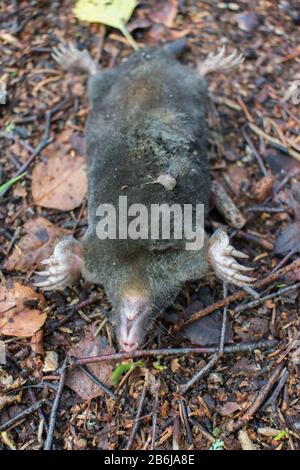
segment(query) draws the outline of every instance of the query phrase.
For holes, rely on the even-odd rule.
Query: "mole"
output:
[[[183,64],[181,60],[188,47],[186,40],[179,40],[165,45],[138,50],[113,69],[103,70],[93,60],[87,50],[79,50],[72,44],[61,44],[54,49],[52,56],[63,69],[84,71],[89,75],[88,94],[91,108],[86,125],[86,139],[88,186],[88,227],[83,239],[79,241],[69,237],[58,242],[51,257],[43,262],[46,271],[39,272],[43,281],[35,284],[45,290],[61,290],[75,282],[82,276],[86,281],[102,285],[112,306],[111,317],[120,349],[126,352],[133,352],[142,345],[153,322],[174,300],[187,280],[198,280],[211,271],[221,280],[240,286],[250,286],[255,279],[244,274],[253,268],[238,263],[235,258],[249,257],[233,247],[225,230],[219,228],[209,237],[204,231],[202,245],[195,249],[187,249],[187,238],[183,232],[181,238],[172,230],[168,236],[146,237],[143,229],[147,226],[145,216],[140,223],[140,233],[133,237],[115,236],[116,230],[107,230],[107,236],[99,235],[99,215],[104,214],[103,208],[118,208],[124,199],[133,216],[137,207],[151,208],[160,205],[171,207],[202,206],[206,218],[210,186],[210,180],[207,157],[207,131],[205,113],[208,91],[206,77],[210,72],[226,71],[240,64],[243,59],[236,51],[227,56],[223,47],[217,54],[211,54],[195,68]],[[178,222],[178,213],[170,211],[170,219],[174,224]]]

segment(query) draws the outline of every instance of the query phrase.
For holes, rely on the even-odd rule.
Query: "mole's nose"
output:
[[[136,350],[138,346],[138,343],[136,342],[125,341],[121,341],[120,344],[124,352],[132,352]]]

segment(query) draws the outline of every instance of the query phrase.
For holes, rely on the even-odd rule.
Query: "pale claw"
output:
[[[42,261],[42,264],[47,266],[46,270],[37,273],[38,275],[47,278],[40,282],[36,282],[34,286],[47,290],[62,290],[69,285],[76,281],[80,276],[83,264],[81,244],[72,238],[70,239],[66,239],[58,243],[54,250],[54,254],[49,259]]]
[[[71,70],[76,69],[81,70],[88,73],[92,75],[96,74],[98,70],[98,66],[91,57],[87,50],[78,50],[73,43],[64,44],[60,43],[57,47],[54,47],[51,55],[54,60],[65,70]]]
[[[210,240],[210,246],[208,250],[208,258],[217,276],[224,281],[232,283],[239,286],[247,286],[255,281],[255,278],[249,277],[241,274],[241,272],[253,270],[252,268],[246,267],[236,262],[233,256],[242,258],[249,257],[243,253],[236,250],[231,246],[229,238],[226,232],[220,229],[215,232]]]

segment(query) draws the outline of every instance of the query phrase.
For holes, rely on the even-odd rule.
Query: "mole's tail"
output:
[[[89,74],[90,75],[95,75],[99,71],[99,67],[95,61],[92,58],[87,50],[79,50],[71,43],[65,45],[60,43],[57,47],[53,48],[52,56],[55,61],[65,70],[77,71],[81,71]]]
[[[230,56],[225,56],[225,47],[223,46],[219,53],[215,54],[210,53],[204,61],[204,62],[198,65],[198,70],[201,75],[204,76],[210,73],[220,71],[226,71],[241,64],[245,60],[242,54],[238,55],[236,49]]]

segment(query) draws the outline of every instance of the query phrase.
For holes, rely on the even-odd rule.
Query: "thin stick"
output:
[[[45,401],[45,399],[40,400],[34,403],[29,407],[24,410],[15,416],[4,423],[0,426],[0,433],[3,432],[12,427],[16,424],[21,420],[27,416],[41,408]]]
[[[151,450],[155,450],[156,433],[157,419],[158,410],[159,398],[159,390],[157,387],[155,395],[155,402],[153,414],[152,423],[152,435],[151,446]]]
[[[88,364],[96,362],[103,362],[115,360],[116,361],[120,361],[131,358],[132,359],[139,357],[160,356],[187,355],[188,354],[200,354],[215,353],[219,351],[219,347],[208,347],[206,348],[175,348],[163,349],[143,350],[139,350],[129,353],[125,353],[107,354],[103,355],[79,358],[71,357],[71,363],[66,367],[75,367],[81,364]],[[229,353],[248,352],[256,349],[271,348],[278,344],[278,340],[263,340],[253,343],[243,343],[224,347],[224,353],[231,354]]]
[[[139,419],[142,413],[142,411],[145,399],[148,386],[148,382],[147,377],[146,377],[144,385],[140,399],[136,416],[136,420],[132,429],[131,435],[129,440],[126,446],[126,450],[130,450],[134,441],[136,435],[140,426],[140,422],[141,422]]]
[[[84,374],[92,381],[97,385],[98,385],[101,390],[102,390],[112,398],[115,400],[116,400],[116,398],[115,394],[92,373],[85,365],[79,365],[79,367]]]
[[[46,441],[44,446],[44,450],[51,450],[55,426],[56,422],[56,418],[60,400],[64,387],[66,375],[66,358],[61,369],[59,384],[53,404],[50,416],[49,428]]]
[[[265,385],[261,390],[252,404],[241,418],[239,418],[237,422],[233,424],[229,430],[230,432],[234,432],[240,429],[253,418],[254,415],[259,409],[266,399],[268,395],[275,383],[278,379],[280,375],[282,370],[286,366],[285,362],[283,362],[275,368],[269,379]]]
[[[248,309],[255,307],[260,304],[267,300],[277,297],[286,292],[297,289],[300,287],[300,282],[293,285],[288,286],[280,289],[276,292],[259,298],[248,303],[237,307],[234,309],[234,313],[239,313]]]
[[[61,326],[70,320],[70,319],[76,312],[100,299],[100,296],[95,295],[85,300],[74,305],[69,305],[66,309],[66,310],[70,309],[71,311],[67,314],[59,321],[55,323],[52,327],[48,329],[44,335],[44,337],[49,335],[53,333],[55,331]]]
[[[228,307],[229,306],[225,305],[223,311],[222,327],[221,331],[220,342],[219,350],[220,354],[223,354],[224,350],[225,338],[226,334],[227,314]],[[228,289],[227,282],[224,281],[223,284],[223,296],[225,299],[228,295]]]
[[[227,305],[245,298],[250,295],[246,292],[242,290],[236,293],[231,295],[226,298],[219,301],[191,315],[191,317],[180,326],[180,330],[189,324],[203,317],[208,315],[216,310],[221,308],[225,305]],[[300,259],[298,259],[276,272],[269,275],[253,284],[253,289],[264,287],[269,284],[278,279],[285,274],[293,271],[300,267]]]
[[[287,381],[289,376],[289,372],[285,369],[283,372],[282,376],[279,380],[272,394],[269,398],[265,403],[262,408],[264,410],[268,408],[270,406],[275,409],[275,405],[278,397],[282,389]]]
[[[44,132],[42,137],[39,143],[35,149],[34,149],[32,154],[29,158],[17,171],[13,177],[14,178],[25,172],[34,160],[40,153],[51,141],[49,137],[50,130],[52,117],[70,100],[69,96],[60,102],[51,109],[46,112]],[[6,193],[11,187],[5,189],[1,192],[0,196],[3,197]]]
[[[193,438],[189,422],[187,410],[186,405],[184,400],[183,399],[178,403],[180,404],[181,412],[183,419],[186,431],[186,435],[188,443],[190,446],[193,442]]]
[[[182,394],[186,393],[189,388],[196,382],[198,381],[209,373],[209,372],[216,363],[218,360],[220,356],[219,352],[215,354],[214,354],[206,365],[199,371],[187,382],[179,387],[180,391]]]
[[[254,154],[257,160],[261,170],[264,176],[266,176],[268,175],[268,171],[267,171],[264,163],[260,155],[256,149],[252,140],[246,131],[247,123],[242,129],[242,133],[247,143],[250,147]]]

